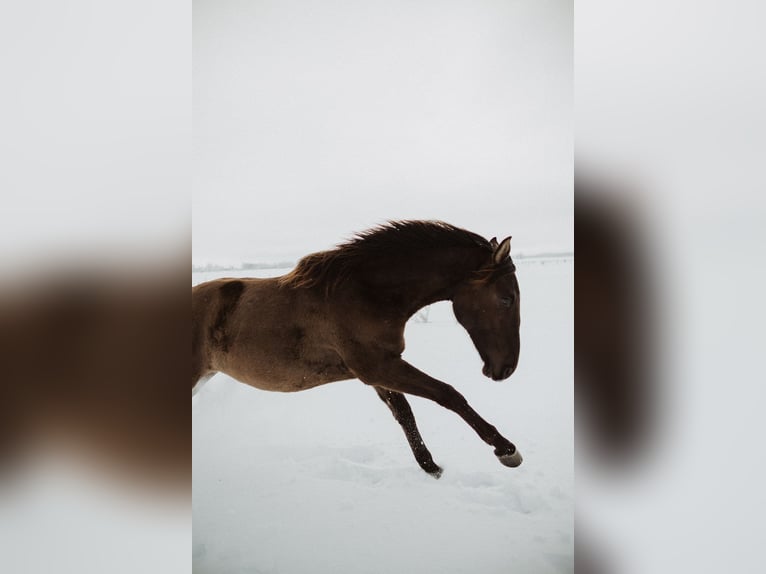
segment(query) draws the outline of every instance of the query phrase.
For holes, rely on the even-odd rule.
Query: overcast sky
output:
[[[445,0],[366,2],[338,0],[194,0],[193,48],[194,162],[193,185],[193,259],[195,263],[293,259],[305,253],[330,247],[355,232],[389,219],[442,219],[490,237],[512,235],[515,251],[572,250],[572,3],[548,0],[510,1]]]

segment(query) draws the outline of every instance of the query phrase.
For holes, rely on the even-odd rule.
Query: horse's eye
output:
[[[500,299],[501,305],[505,307],[511,307],[511,306],[513,302],[513,298],[511,297],[504,297]]]

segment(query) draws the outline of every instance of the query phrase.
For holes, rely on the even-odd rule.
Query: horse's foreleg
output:
[[[390,409],[394,417],[401,426],[403,430],[414,455],[418,463],[424,471],[438,479],[441,475],[443,471],[433,460],[432,456],[424,442],[417,427],[414,415],[408,402],[403,394],[378,387],[375,388],[379,396],[387,405]]]
[[[483,419],[468,404],[465,398],[452,386],[435,379],[420,371],[402,359],[396,358],[371,366],[369,362],[354,369],[358,377],[365,383],[397,392],[420,396],[431,400],[456,413],[467,422],[486,443],[494,447],[494,452],[502,464],[513,468],[521,464],[522,458],[515,446],[498,432],[496,428]]]

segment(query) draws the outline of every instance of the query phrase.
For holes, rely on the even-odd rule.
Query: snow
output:
[[[448,302],[431,306],[426,324],[412,321],[407,325],[405,360],[459,389],[477,411],[518,447],[525,461],[516,469],[503,467],[488,446],[457,415],[421,398],[408,397],[424,439],[445,474],[437,481],[418,468],[401,429],[374,391],[354,379],[294,394],[260,392],[219,373],[202,388],[193,401],[193,572],[229,574],[249,573],[312,574],[415,572],[427,573],[559,573],[573,570],[573,354],[572,259],[517,261],[522,297],[522,350],[518,370],[508,381],[494,382],[481,375],[481,362],[466,332],[455,322]],[[193,275],[193,283],[223,276],[268,276],[282,273],[277,270],[201,272]]]

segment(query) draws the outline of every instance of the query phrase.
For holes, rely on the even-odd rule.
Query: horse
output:
[[[421,308],[438,301],[451,300],[456,319],[468,333],[483,362],[483,375],[496,381],[507,379],[517,368],[520,349],[520,295],[515,265],[510,256],[511,236],[499,242],[440,221],[393,221],[356,234],[333,249],[306,255],[287,275],[271,278],[225,278],[202,283],[192,288],[192,393],[200,383],[220,371],[259,390],[295,392],[338,381],[356,379],[373,388],[401,426],[418,464],[428,474],[438,479],[442,473],[422,439],[405,394],[426,398],[459,415],[491,447],[503,466],[516,467],[523,461],[518,449],[492,425],[485,421],[453,386],[432,377],[403,360],[405,323]]]

